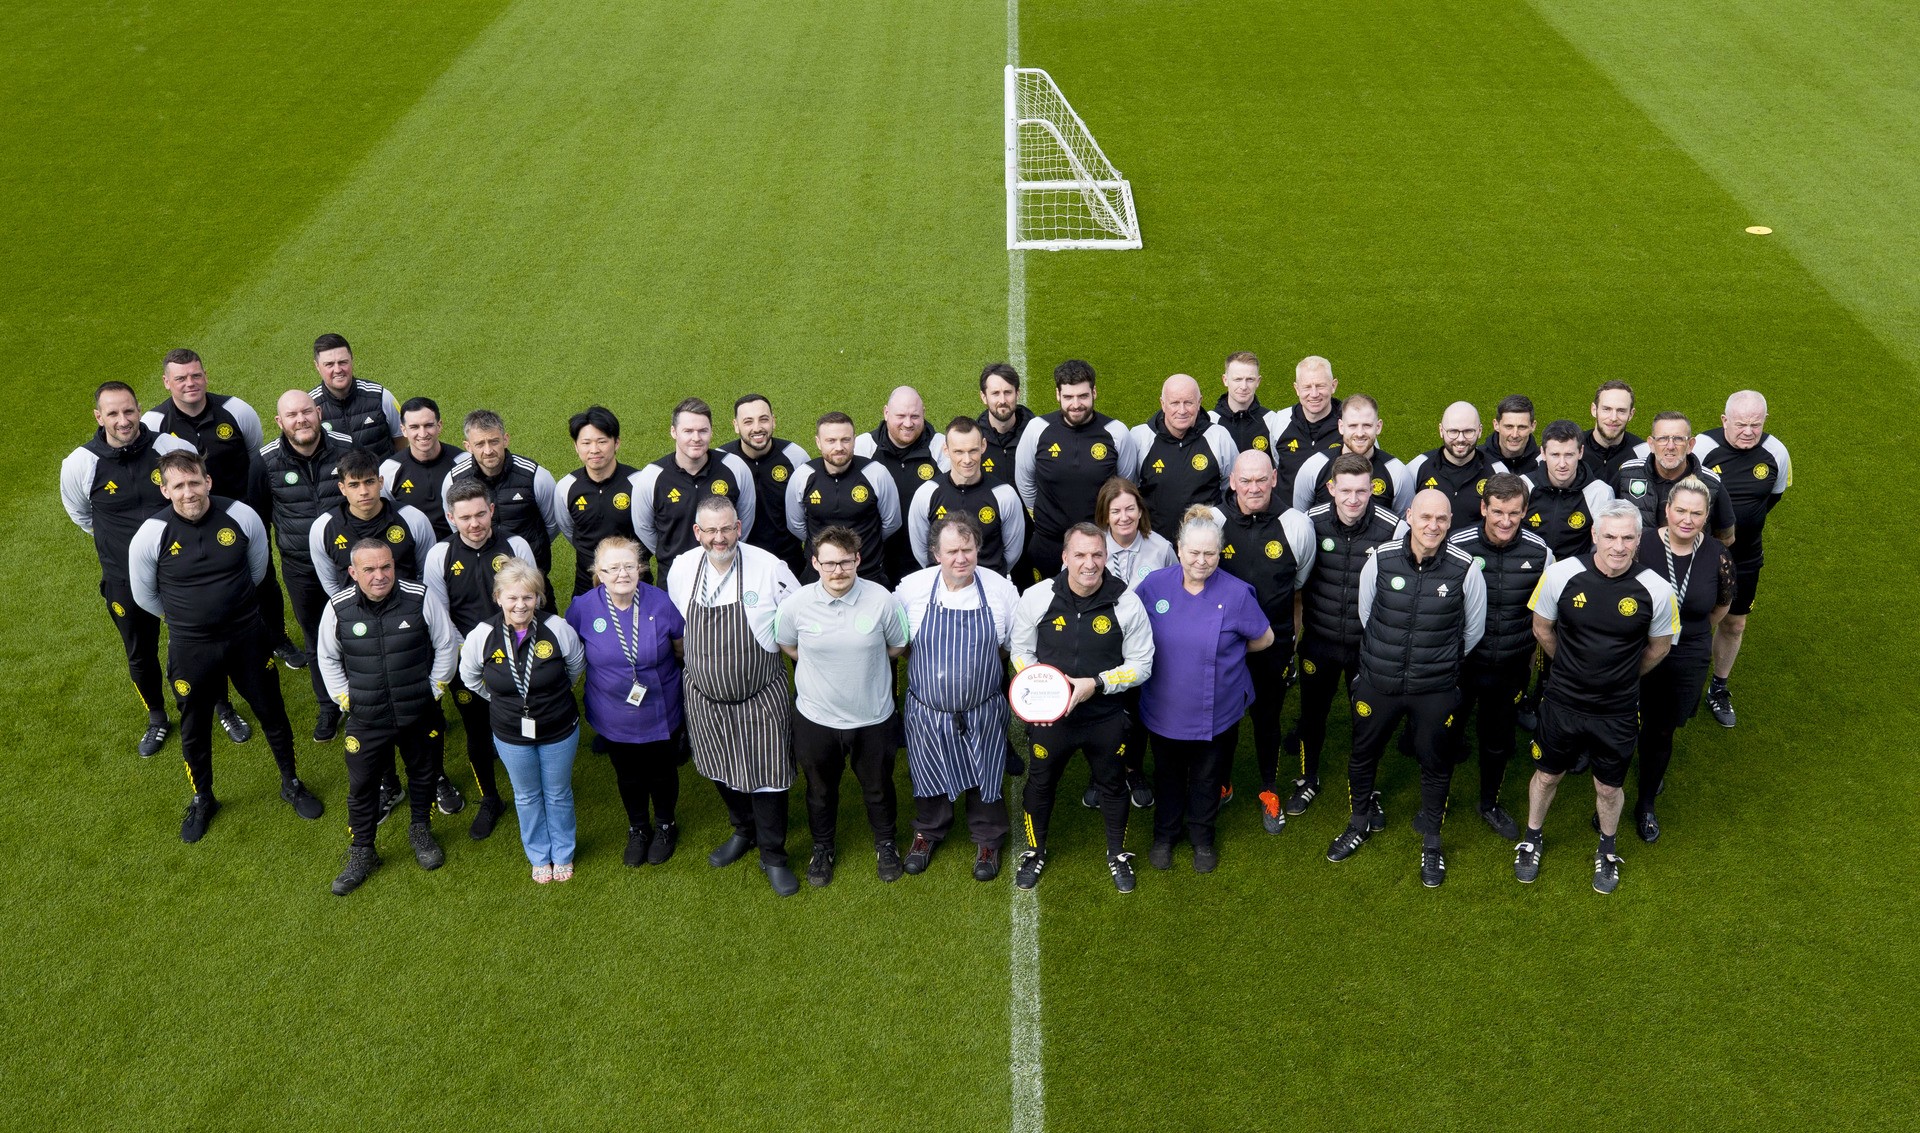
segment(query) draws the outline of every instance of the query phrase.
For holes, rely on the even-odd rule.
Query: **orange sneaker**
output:
[[[1281,834],[1287,824],[1280,797],[1273,790],[1263,790],[1258,797],[1261,809],[1263,825],[1266,832],[1270,834]]]

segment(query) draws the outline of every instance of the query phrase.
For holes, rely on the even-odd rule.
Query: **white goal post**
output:
[[[1005,167],[1008,249],[1136,249],[1143,246],[1130,183],[1120,175],[1048,73],[1042,69],[1005,67]]]

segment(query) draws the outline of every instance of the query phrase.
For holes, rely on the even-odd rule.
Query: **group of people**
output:
[[[1614,380],[1595,391],[1589,428],[1560,418],[1539,429],[1529,398],[1502,399],[1489,436],[1470,402],[1447,406],[1434,448],[1404,463],[1384,451],[1379,403],[1360,392],[1341,398],[1327,359],[1300,361],[1289,408],[1266,409],[1255,355],[1229,355],[1211,412],[1193,376],[1168,377],[1155,416],[1132,429],[1098,411],[1093,367],[1071,359],[1053,371],[1057,411],[1037,415],[1022,403],[1020,374],[998,362],[979,375],[983,412],[931,430],[918,392],[896,388],[870,432],[839,411],[818,417],[813,453],[778,435],[771,398],[746,392],[733,405],[734,440],[715,448],[712,408],[688,397],[669,413],[670,451],[640,468],[622,462],[620,420],[597,404],[568,421],[581,466],[561,478],[511,449],[505,420],[484,408],[462,418],[463,451],[443,442],[439,405],[357,378],[347,340],[329,333],[312,346],[319,385],[279,396],[273,442],[244,400],[209,392],[203,359],[182,348],[163,359],[164,402],[143,414],[134,388],[108,381],[95,392],[96,434],[62,466],[64,507],[95,540],[103,596],[149,716],[139,754],[155,755],[171,735],[170,684],[192,793],[180,837],[198,842],[214,816],[212,727],[241,744],[252,734],[227,690],[249,702],[280,768],[283,800],[309,820],[324,807],[300,779],[277,667],[310,668],[319,743],[345,732],[350,848],[332,891],[349,894],[380,865],[375,833],[404,800],[417,864],[443,865],[431,817],[467,806],[445,769],[446,699],[452,699],[479,797],[469,837],[486,839],[508,807],[496,774],[504,762],[533,881],[571,878],[577,837],[571,776],[584,720],[613,768],[629,822],[626,865],[664,864],[677,849],[680,766],[689,760],[721,795],[733,832],[707,859],[722,868],[754,852],[776,894],[799,891],[787,851],[789,790],[804,777],[811,885],[829,885],[839,860],[839,789],[849,766],[859,785],[881,880],[924,871],[963,811],[977,880],[997,878],[1013,831],[1006,781],[1024,775],[1015,885],[1031,890],[1047,868],[1054,803],[1070,757],[1085,756],[1115,888],[1136,888],[1128,810],[1153,808],[1148,864],[1166,871],[1184,841],[1198,873],[1218,867],[1217,829],[1243,722],[1250,718],[1263,829],[1277,835],[1317,800],[1331,708],[1344,678],[1352,721],[1348,821],[1325,855],[1344,862],[1386,826],[1377,780],[1393,738],[1419,769],[1420,880],[1444,883],[1443,825],[1455,767],[1478,752],[1478,815],[1514,848],[1518,881],[1539,876],[1545,817],[1564,774],[1591,771],[1595,785],[1593,888],[1614,890],[1628,769],[1640,753],[1632,827],[1652,843],[1675,735],[1703,700],[1721,726],[1736,725],[1728,683],[1761,574],[1763,525],[1792,478],[1760,393],[1733,393],[1718,427],[1696,435],[1684,413],[1655,414],[1646,441],[1632,434],[1633,390]],[[1055,667],[1072,689],[1065,715],[1031,722],[1017,751],[1006,678],[1035,663]],[[1501,806],[1500,786],[1524,729],[1535,761],[1523,826]],[[563,616],[551,575],[554,539],[571,542],[577,564]],[[909,837],[901,839],[894,764],[904,748],[913,790]],[[1287,690],[1299,684],[1298,717],[1282,727]],[[284,630],[289,601],[305,648]]]

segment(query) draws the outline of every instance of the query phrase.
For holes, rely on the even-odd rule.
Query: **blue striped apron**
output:
[[[981,604],[974,610],[950,610],[938,603],[938,578],[909,658],[905,722],[909,766],[915,796],[957,799],[969,789],[979,788],[981,800],[992,803],[1001,797],[1011,710],[1002,689],[1004,673],[993,616],[979,578],[975,578]]]

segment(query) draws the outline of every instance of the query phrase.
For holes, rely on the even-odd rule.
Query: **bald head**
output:
[[[1744,390],[1729,396],[1721,423],[1727,443],[1733,448],[1745,450],[1755,447],[1765,434],[1767,407],[1766,399],[1758,391]]]
[[[1239,454],[1232,466],[1229,483],[1234,499],[1246,514],[1252,514],[1266,509],[1271,501],[1276,479],[1274,462],[1264,452],[1249,449]]]
[[[919,439],[924,431],[925,417],[924,404],[920,394],[911,386],[900,386],[893,390],[884,408],[883,415],[888,434],[893,443],[900,446],[910,445]]]
[[[1480,438],[1482,426],[1480,415],[1476,407],[1469,402],[1457,401],[1446,407],[1440,422],[1440,430],[1445,454],[1450,461],[1456,464],[1466,464]]]
[[[1728,398],[1725,409],[1726,415],[1731,416],[1747,413],[1752,413],[1764,418],[1767,412],[1767,402],[1762,394],[1753,390],[1742,390],[1733,394]]]
[[[1447,494],[1437,489],[1423,489],[1415,494],[1405,514],[1410,531],[1410,540],[1416,556],[1423,560],[1436,552],[1444,541],[1451,526],[1452,506]]]
[[[1201,404],[1201,396],[1198,383],[1193,377],[1183,374],[1174,374],[1163,382],[1160,402],[1165,426],[1175,437],[1182,437],[1193,427],[1199,416]]]
[[[277,401],[275,420],[284,440],[294,449],[304,455],[309,455],[319,447],[321,432],[320,412],[312,397],[305,391],[291,389],[284,392]]]

